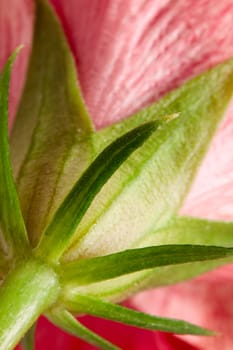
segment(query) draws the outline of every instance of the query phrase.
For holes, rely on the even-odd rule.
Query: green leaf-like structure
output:
[[[106,350],[118,350],[120,349],[99,336],[94,333],[77,321],[73,315],[66,310],[62,309],[57,309],[59,310],[53,310],[53,313],[49,315],[49,317],[53,323],[65,331],[84,340],[93,345],[96,346],[101,349]]]
[[[233,59],[216,67],[193,79],[164,97],[158,102],[135,115],[123,121],[98,132],[93,137],[96,153],[100,152],[112,140],[129,130],[141,124],[162,116],[179,113],[179,117],[157,133],[121,167],[96,198],[78,229],[73,243],[66,255],[66,260],[69,260],[107,254],[137,246],[151,232],[152,228],[159,228],[164,226],[179,210],[196,174],[197,170],[228,104],[232,95],[233,67]]]
[[[12,65],[18,50],[16,50],[9,59],[0,77],[0,185],[0,233],[1,237],[0,241],[1,243],[2,253],[12,257],[13,253],[19,252],[24,255],[24,251],[28,248],[28,239],[22,215],[13,177],[12,172],[9,150],[8,135],[8,99],[10,75]]]
[[[146,141],[159,126],[160,121],[148,123],[138,127],[127,133],[116,140],[104,150],[100,154],[84,173],[80,179],[75,185],[55,214],[51,222],[42,235],[41,240],[36,251],[39,255],[43,255],[47,259],[56,262],[63,254],[70,242],[73,234],[92,201],[110,177],[131,154]]]
[[[24,218],[30,240],[34,246],[38,242],[41,232],[46,225],[50,217],[50,210],[53,214],[54,206],[54,200],[60,188],[59,183],[67,158],[71,155],[73,145],[78,143],[78,148],[73,156],[78,159],[78,166],[73,167],[72,171],[75,175],[75,181],[82,170],[88,165],[87,160],[92,147],[88,140],[83,147],[83,139],[87,139],[93,131],[93,127],[85,106],[79,89],[74,60],[58,20],[44,0],[37,0],[36,5],[36,15],[33,44],[25,86],[11,135],[11,153],[13,168],[21,203]],[[69,182],[70,178],[65,180]]]
[[[91,297],[87,295],[79,295],[73,296],[71,293],[67,298],[66,302],[69,307],[77,312],[86,313],[97,316],[120,322],[139,327],[154,330],[161,330],[165,332],[171,332],[179,334],[209,335],[213,335],[213,332],[199,327],[184,321],[153,316],[129,309],[123,307],[119,305],[115,305],[97,298]]]
[[[101,349],[112,350],[118,348],[89,330],[76,320],[73,315],[87,313],[144,328],[184,334],[213,335],[210,331],[183,321],[147,315],[112,303],[121,300],[139,290],[153,286],[171,284],[191,277],[233,260],[233,223],[216,222],[195,218],[178,217],[178,211],[181,205],[233,92],[233,60],[226,62],[192,80],[128,119],[97,132],[93,128],[79,88],[74,61],[60,24],[52,9],[45,0],[36,0],[36,16],[33,46],[24,90],[11,137],[11,153],[8,142],[8,99],[11,68],[15,55],[11,56],[0,77],[0,279],[0,350],[11,350],[24,337],[22,344],[25,350],[34,349],[32,327],[41,314],[66,331],[87,341]]]
[[[157,267],[181,264],[208,260],[212,260],[231,257],[233,253],[233,248],[228,248],[212,246],[186,245],[163,245],[152,247],[148,247],[128,250],[110,255],[88,259],[81,260],[65,264],[62,268],[62,278],[69,283],[75,282],[79,285],[92,283],[114,278],[127,274]]]

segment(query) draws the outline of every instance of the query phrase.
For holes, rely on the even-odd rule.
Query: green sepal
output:
[[[28,247],[28,239],[21,211],[17,192],[15,187],[10,158],[8,135],[8,103],[9,87],[12,65],[19,50],[18,48],[10,57],[3,70],[0,77],[0,185],[0,233],[1,237],[0,241],[3,254],[10,256],[19,254],[23,254]]]
[[[82,260],[65,264],[61,266],[62,271],[61,276],[63,282],[70,283],[74,282],[81,285],[102,281],[118,277],[123,275],[157,267],[181,264],[200,261],[206,261],[230,257],[233,259],[233,248],[228,248],[212,246],[188,245],[179,244],[181,245],[166,245],[134,249],[129,250],[105,256]]]
[[[97,298],[85,295],[78,294],[74,295],[70,294],[68,298],[64,301],[68,309],[72,310],[72,312],[83,313],[87,313],[92,315],[127,324],[142,328],[153,330],[158,330],[166,332],[170,332],[178,334],[184,334],[203,335],[207,336],[209,335],[213,335],[215,334],[211,331],[181,320],[171,319],[154,316],[129,309],[122,306],[110,303]]]
[[[232,256],[220,259],[198,262],[191,262],[184,265],[180,264],[160,267],[150,270],[146,270],[130,275],[120,277],[112,280],[95,283],[83,286],[73,280],[69,286],[74,292],[87,293],[96,297],[101,297],[116,301],[120,301],[141,290],[148,288],[174,284],[181,281],[186,280],[223,265],[232,262]],[[167,225],[157,230],[152,230],[142,242],[138,242],[138,246],[154,246],[179,244],[183,244],[230,247],[233,246],[233,222],[221,222],[189,217],[174,217]]]
[[[212,245],[216,246],[229,247],[229,248],[233,246],[233,221],[223,221],[211,220],[200,218],[185,216],[174,216],[165,226],[158,229],[155,228],[150,231],[146,239],[142,239],[142,243],[148,244],[152,242],[157,245],[164,244],[183,244],[206,245]]]
[[[48,317],[52,323],[53,323],[62,329],[70,334],[75,336],[103,350],[119,350],[119,348],[93,332],[80,323],[71,313],[66,310],[62,309],[56,309],[51,311],[48,315]]]
[[[226,247],[233,247],[233,222],[228,222],[214,221],[190,217],[178,217],[173,218],[166,226],[157,230],[152,230],[145,240],[139,243],[144,245],[153,244],[157,245],[164,244],[191,244],[212,245]],[[232,262],[232,258],[228,257],[217,260],[189,263],[186,269],[182,268],[181,265],[167,267],[153,270],[148,276],[144,276],[142,286],[157,286],[177,283],[178,282],[189,279],[216,268]]]
[[[73,236],[76,231],[77,227],[94,198],[114,172],[118,169],[123,162],[153,134],[164,121],[156,121],[147,123],[140,126],[127,133],[116,140],[105,149],[95,160],[82,175],[56,212],[51,222],[46,229],[42,236],[35,253],[43,256],[47,259],[51,261],[57,262],[67,248]]]
[[[88,139],[92,132],[93,128],[81,95],[78,83],[75,63],[59,21],[49,4],[44,0],[36,0],[35,4],[36,16],[35,20],[33,44],[25,86],[11,136],[11,145],[12,161],[23,213],[31,242],[34,246],[38,242],[41,232],[48,222],[59,204],[67,193],[63,191],[64,184],[60,182],[64,174],[66,183],[70,183],[70,179],[67,173],[63,174],[63,169],[69,156],[77,157],[77,164],[71,168],[76,181],[80,172],[88,165],[89,154],[92,148],[91,143]],[[73,147],[78,143],[78,147],[73,151]]]
[[[71,260],[107,254],[137,246],[137,242],[153,228],[157,229],[165,225],[178,211],[188,191],[202,159],[222,117],[233,92],[233,60],[230,60],[208,71],[165,96],[158,102],[126,120],[103,130],[93,136],[93,143],[97,154],[115,138],[143,122],[159,116],[180,113],[179,118],[162,129],[118,170],[96,198],[81,223],[77,231],[77,238],[65,256],[65,260]]]

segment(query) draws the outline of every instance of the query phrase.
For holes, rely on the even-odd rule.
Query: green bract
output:
[[[0,77],[0,272],[2,282],[0,289],[0,350],[12,349],[21,340],[24,349],[33,349],[34,324],[41,314],[66,331],[83,339],[102,349],[118,349],[89,330],[76,320],[73,315],[87,313],[144,328],[183,334],[213,335],[212,332],[186,322],[143,314],[112,303],[120,300],[143,288],[169,284],[189,278],[233,260],[233,223],[215,222],[193,218],[179,217],[178,211],[189,188],[199,165],[233,92],[233,61],[226,62],[190,81],[152,105],[128,119],[97,132],[93,128],[79,89],[73,58],[58,20],[51,9],[44,0],[37,0],[36,5],[36,18],[33,45],[26,82],[10,141],[11,147],[11,161],[8,140],[8,95],[11,66],[16,54],[11,56]]]
[[[12,173],[9,151],[8,136],[8,95],[9,85],[11,66],[16,54],[16,52],[10,58],[0,79],[0,147],[0,181],[1,185],[0,190],[0,218],[1,240],[2,255],[10,258],[18,250],[22,255],[28,246],[28,240],[22,215]]]

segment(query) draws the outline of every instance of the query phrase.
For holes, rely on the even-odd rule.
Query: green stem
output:
[[[55,302],[58,296],[59,290],[59,286],[57,277],[53,270],[42,262],[31,257],[30,259],[20,262],[15,269],[10,272],[0,289],[0,350],[11,350],[17,344],[39,316]]]

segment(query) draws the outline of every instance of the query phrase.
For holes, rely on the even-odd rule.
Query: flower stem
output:
[[[57,277],[53,270],[42,262],[34,258],[30,258],[20,262],[9,274],[6,278],[0,290],[0,350],[9,350],[14,348],[14,347],[20,340],[40,315],[52,305],[57,299],[59,291],[59,286]]]

